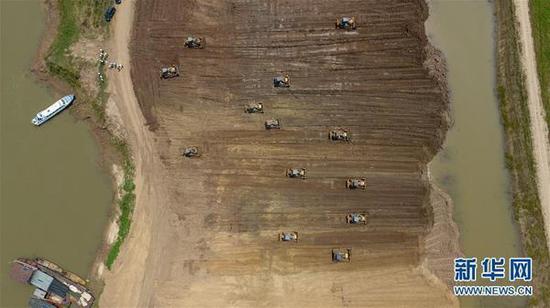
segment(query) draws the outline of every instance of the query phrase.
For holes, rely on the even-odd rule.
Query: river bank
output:
[[[519,228],[513,218],[510,176],[506,168],[506,162],[503,154],[504,142],[504,130],[499,116],[498,101],[496,94],[496,21],[492,3],[484,1],[460,1],[432,0],[429,5],[434,14],[430,16],[428,31],[430,38],[447,56],[449,72],[448,77],[451,94],[451,112],[453,123],[442,150],[434,160],[430,167],[436,182],[449,193],[455,204],[453,215],[460,229],[460,244],[465,257],[475,257],[479,261],[488,256],[510,257],[523,256]],[[526,298],[482,297],[461,297],[461,304],[467,307],[520,307],[526,305]],[[478,284],[487,283],[478,277]],[[464,16],[468,16],[468,23],[464,23]]]
[[[510,1],[495,1],[495,6],[497,21],[497,71],[498,93],[502,120],[506,133],[506,164],[511,173],[512,177],[514,215],[520,226],[523,240],[523,245],[526,255],[533,258],[533,278],[535,289],[535,295],[531,300],[532,305],[543,307],[550,303],[550,260],[545,233],[544,221],[541,209],[536,179],[536,173],[531,135],[530,118],[525,81],[521,60],[521,49],[519,41],[518,26],[516,22],[514,2]]]
[[[107,25],[103,20],[103,13],[106,6],[111,5],[111,1],[96,1],[92,4],[73,3],[65,1],[43,0],[42,5],[46,13],[45,28],[32,67],[32,71],[38,80],[51,88],[57,93],[75,92],[79,98],[79,104],[71,108],[71,115],[85,123],[99,147],[101,157],[98,161],[103,172],[110,174],[114,193],[109,221],[104,228],[101,247],[97,251],[94,263],[89,270],[90,283],[98,298],[103,287],[102,277],[105,267],[110,268],[129,229],[134,202],[133,162],[131,154],[125,141],[125,132],[118,121],[116,112],[109,108],[108,99],[109,95],[106,91],[108,80],[102,83],[97,80],[97,73],[105,74],[103,67],[97,64],[97,55],[100,48],[105,48],[109,34]],[[67,6],[60,9],[60,5]]]
[[[426,31],[427,45],[425,49],[427,54],[427,60],[424,64],[426,68],[430,70],[432,76],[438,83],[441,90],[444,94],[444,98],[447,108],[444,112],[445,129],[441,129],[441,137],[440,146],[428,164],[423,172],[425,179],[429,186],[429,196],[428,201],[431,207],[430,215],[432,216],[431,226],[424,240],[426,257],[425,261],[428,269],[443,283],[445,284],[449,291],[449,295],[458,301],[452,292],[452,288],[454,279],[453,265],[454,259],[463,255],[459,242],[460,232],[458,227],[453,217],[454,209],[454,204],[450,195],[438,186],[438,182],[433,176],[431,170],[432,163],[443,148],[450,128],[452,127],[451,105],[451,96],[448,77],[448,68],[446,56],[434,40],[429,36],[430,26],[429,21],[433,14],[430,1],[425,1],[426,18],[424,23]]]
[[[98,140],[85,121],[75,120],[71,113],[81,120],[86,116],[79,112],[81,101],[79,96],[72,106],[41,127],[35,127],[29,122],[33,115],[62,96],[74,91],[48,76],[40,60],[48,49],[47,44],[55,35],[48,26],[55,23],[55,17],[41,1],[2,1],[2,52],[1,133],[2,184],[0,226],[2,267],[0,307],[24,306],[31,292],[30,288],[8,279],[9,262],[18,257],[45,257],[86,278],[102,245],[101,235],[107,222],[113,200],[113,189],[111,180],[104,170],[109,167],[104,161],[104,152],[100,149]],[[28,18],[28,22],[21,23],[21,16]]]
[[[59,96],[65,93],[79,92],[60,76],[49,71],[48,66],[47,59],[50,54],[53,45],[59,34],[58,29],[61,22],[59,6],[60,1],[52,0],[41,0],[42,9],[45,13],[44,28],[43,32],[41,36],[39,46],[37,50],[31,67],[31,71],[36,79],[47,86]],[[112,164],[120,160],[110,144],[112,136],[105,125],[95,116],[89,101],[91,95],[84,93],[84,97],[77,99],[84,101],[80,104],[76,104],[70,110],[71,115],[77,119],[85,123],[100,147],[101,158],[99,162],[105,173],[111,173]],[[94,54],[98,50],[102,40],[98,39],[97,43],[89,47]],[[96,86],[90,87],[92,92],[98,90]],[[117,185],[114,181],[112,185]]]

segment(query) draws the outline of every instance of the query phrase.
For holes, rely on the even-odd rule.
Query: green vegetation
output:
[[[121,245],[128,234],[130,229],[132,212],[133,212],[135,201],[135,196],[134,189],[135,191],[134,176],[134,166],[128,146],[123,140],[114,137],[113,143],[122,155],[123,159],[124,180],[120,188],[124,194],[118,202],[119,207],[121,212],[118,221],[118,225],[119,227],[117,239],[111,248],[108,254],[105,263],[110,270],[119,253]]]
[[[78,39],[79,28],[76,22],[76,18],[74,12],[74,4],[69,0],[58,0],[58,6],[60,17],[60,22],[57,35],[54,42],[51,47],[49,54],[46,60],[47,65],[50,72],[60,77],[74,87],[79,87],[79,76],[78,72],[71,64],[72,60],[67,51],[72,44]]]
[[[46,58],[46,63],[50,73],[54,74],[65,81],[74,88],[80,88],[80,81],[79,66],[74,60],[69,51],[71,46],[78,40],[80,35],[92,38],[96,37],[100,34],[105,33],[106,24],[102,19],[104,11],[112,1],[104,0],[58,0],[57,5],[60,16],[60,22],[56,37],[52,45]]]
[[[512,0],[495,1],[497,20],[497,79],[498,85],[497,89],[503,126],[506,133],[506,164],[512,176],[513,198],[513,205],[516,219],[520,224],[522,235],[525,254],[533,258],[533,275],[534,295],[530,300],[531,306],[544,306],[550,303],[550,258],[546,241],[544,225],[538,193],[530,127],[530,121],[524,77],[521,62],[519,40],[515,20],[514,6]]]
[[[537,58],[538,71],[541,88],[541,93],[544,106],[546,113],[546,121],[550,126],[550,1],[546,0],[530,0],[530,9],[533,32],[533,36]]]

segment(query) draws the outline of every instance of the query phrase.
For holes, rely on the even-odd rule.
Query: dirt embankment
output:
[[[535,158],[536,153],[532,139],[532,128],[531,124],[533,117],[530,112],[528,99],[527,86],[523,68],[521,46],[514,1],[509,0],[495,2],[497,26],[497,79],[501,113],[506,133],[506,150],[508,160],[507,164],[510,170],[513,190],[513,204],[515,211],[515,218],[519,221],[523,238],[522,243],[526,255],[533,258],[533,273],[538,273],[533,276],[534,295],[531,299],[532,304],[542,306],[546,303],[550,303],[550,257],[545,230],[545,223],[541,206],[542,199],[538,200],[539,186],[537,182],[537,172]]]
[[[455,258],[463,255],[459,242],[459,230],[453,218],[453,211],[454,203],[450,196],[433,182],[429,170],[429,166],[427,166],[425,180],[429,182],[430,188],[429,200],[431,207],[430,217],[432,218],[430,230],[426,235],[424,243],[425,255],[424,263],[429,271],[448,286],[450,288],[453,286],[454,278],[453,266]],[[436,82],[442,94],[443,101],[448,105],[450,102],[447,75],[447,67],[445,57],[443,53],[428,42],[425,48],[426,58],[424,64],[430,75]],[[448,126],[451,121],[448,108],[441,116],[444,117],[447,127],[440,129],[440,140],[444,140]],[[424,11],[428,13],[427,6]],[[428,19],[427,15],[424,20]]]
[[[127,71],[113,77],[113,95],[136,153],[137,201],[133,228],[113,273],[107,275],[101,306],[328,306],[449,306],[458,304],[445,287],[425,271],[426,237],[434,218],[429,202],[430,187],[424,175],[425,165],[440,146],[447,127],[447,92],[438,78],[444,76],[436,64],[437,58],[431,57],[423,27],[427,12],[424,1],[282,1],[230,1],[192,2],[151,0],[137,2],[131,45],[132,81]],[[134,1],[125,1],[115,16],[113,46],[117,58],[130,62],[128,48]],[[333,22],[341,15],[356,15],[359,24],[357,32],[335,31]],[[352,143],[330,143],[327,132],[337,126],[351,130]],[[331,264],[331,248],[352,248],[352,263]],[[160,81],[158,74],[159,67],[175,63],[180,66],[181,78]],[[190,33],[206,37],[206,49],[187,50],[182,43]],[[344,181],[350,177],[367,177],[367,191],[348,191]],[[352,211],[368,214],[367,226],[346,225],[345,216]],[[293,85],[288,89],[273,89],[272,78],[281,73],[289,73]],[[285,169],[291,167],[305,167],[308,178],[302,181],[285,178]],[[198,159],[181,158],[182,147],[196,145],[204,154]],[[264,103],[264,114],[244,114],[243,105],[254,101]],[[278,242],[278,232],[297,231],[301,239],[296,243]],[[282,130],[265,131],[263,121],[272,118],[281,119]],[[154,132],[142,124],[148,123]]]
[[[526,79],[525,83],[528,96],[528,103],[531,121],[531,131],[533,142],[533,153],[537,170],[537,178],[539,197],[541,206],[541,210],[545,221],[545,225],[547,240],[547,247],[550,247],[550,144],[548,138],[548,128],[545,120],[546,118],[541,96],[540,86],[537,71],[536,55],[534,49],[529,11],[529,2],[515,0],[516,16],[519,26],[519,31],[522,50],[522,62]]]

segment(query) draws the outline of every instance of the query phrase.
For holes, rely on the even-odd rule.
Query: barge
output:
[[[56,264],[47,260],[41,259],[32,259],[18,258],[12,262],[10,276],[15,280],[19,282],[28,284],[36,288],[29,302],[30,307],[36,307],[53,308],[73,306],[80,307],[92,307],[95,299],[92,293],[86,286],[86,281],[73,273],[66,271]]]

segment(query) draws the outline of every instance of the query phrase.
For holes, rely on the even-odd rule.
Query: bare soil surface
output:
[[[543,107],[537,70],[536,56],[534,49],[529,11],[529,1],[515,0],[514,3],[516,7],[516,15],[519,25],[519,31],[522,49],[522,61],[526,77],[526,85],[528,97],[528,102],[531,121],[531,129],[533,144],[533,155],[536,162],[538,191],[542,211],[545,222],[547,245],[550,250],[550,144],[548,138],[548,128],[545,119],[545,112]]]
[[[112,75],[112,98],[117,105],[135,153],[137,172],[137,201],[132,230],[112,273],[108,273],[100,306],[217,307],[230,306],[245,307],[405,306],[438,307],[457,305],[442,282],[425,269],[425,238],[433,223],[429,184],[422,171],[440,145],[447,126],[447,102],[436,57],[428,50],[423,26],[427,11],[424,1],[330,1],[209,1],[151,0],[123,2],[114,20],[113,53],[122,64],[131,63],[131,77],[127,69]],[[359,24],[356,32],[334,30],[334,21],[342,15],[356,15]],[[328,130],[339,127],[351,130],[351,143],[329,142]],[[159,80],[159,67],[171,64],[179,64],[181,77],[169,80]],[[206,37],[206,49],[186,50],[182,42],[190,34]],[[352,248],[351,263],[332,264],[332,248]],[[349,191],[344,184],[348,177],[367,177],[367,191]],[[368,213],[368,225],[347,225],[344,217],[351,212]],[[293,85],[287,89],[273,89],[272,77],[287,72]],[[285,178],[286,167],[307,168],[307,180]],[[264,103],[264,114],[244,114],[244,105],[253,101]],[[203,156],[186,160],[180,153],[185,146],[199,146]],[[300,240],[295,243],[278,242],[278,232],[298,231]],[[281,119],[282,129],[267,132],[262,124],[269,118]],[[129,53],[128,49],[135,4],[136,8]]]

